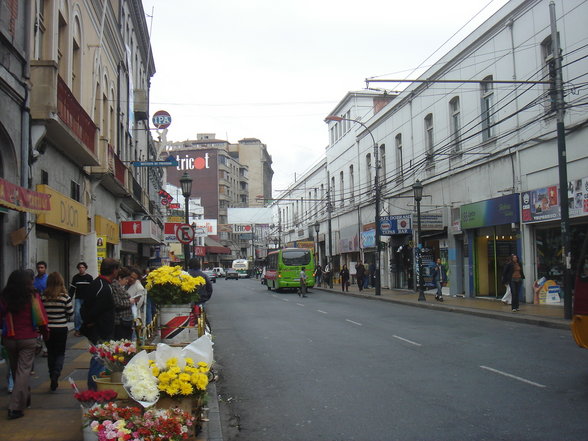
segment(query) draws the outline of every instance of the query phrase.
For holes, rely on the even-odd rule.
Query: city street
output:
[[[588,406],[588,353],[575,345],[568,331],[374,301],[313,290],[306,299],[292,293],[274,293],[254,279],[242,280],[219,280],[208,308],[213,330],[216,362],[220,377],[217,387],[220,396],[224,438],[229,441],[270,440],[567,440],[586,438]]]

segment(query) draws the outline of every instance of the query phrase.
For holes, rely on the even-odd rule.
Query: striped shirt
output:
[[[44,306],[47,313],[49,323],[48,324],[49,327],[67,327],[68,318],[72,315],[74,311],[71,297],[64,293],[55,299],[49,299],[45,296],[42,297]]]

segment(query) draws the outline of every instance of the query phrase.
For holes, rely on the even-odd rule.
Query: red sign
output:
[[[198,256],[206,256],[206,247],[204,246],[196,246],[195,249],[195,255]]]
[[[131,235],[142,234],[142,222],[140,221],[122,221],[121,224],[121,233],[124,235]]]
[[[187,244],[191,243],[194,239],[194,234],[195,234],[194,230],[192,226],[188,224],[182,224],[177,228],[176,235],[177,239],[183,244]]]
[[[167,206],[171,209],[178,209],[180,208],[180,204],[178,203],[172,203]]]
[[[38,192],[21,187],[4,179],[0,178],[0,205],[2,205],[15,210],[35,213],[39,214],[42,212],[51,210],[50,199],[50,195]]]

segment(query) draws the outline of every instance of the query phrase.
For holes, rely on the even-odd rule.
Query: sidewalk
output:
[[[348,292],[341,292],[341,285],[334,284],[333,288],[315,287],[314,289],[380,301],[387,301],[411,306],[435,309],[444,311],[461,313],[502,320],[541,326],[560,329],[570,329],[571,321],[564,319],[564,311],[562,306],[520,303],[520,311],[512,313],[510,305],[503,304],[499,299],[487,297],[474,297],[474,298],[443,296],[444,302],[436,302],[434,291],[425,292],[426,301],[418,302],[418,293],[411,290],[387,289],[381,288],[381,296],[375,296],[375,288],[370,288],[359,291],[357,285],[351,285]]]

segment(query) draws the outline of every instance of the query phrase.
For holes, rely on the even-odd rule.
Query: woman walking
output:
[[[519,311],[519,297],[522,286],[522,282],[525,278],[522,265],[517,255],[513,254],[511,257],[511,261],[504,267],[502,278],[502,283],[510,285],[512,300],[512,312],[516,312]]]
[[[42,296],[44,306],[48,316],[50,333],[49,338],[46,343],[48,354],[48,366],[50,381],[50,390],[55,391],[58,386],[58,381],[63,367],[67,340],[68,330],[67,324],[68,320],[73,314],[74,310],[71,297],[67,293],[64,280],[60,273],[54,272],[48,275],[47,283],[47,287]]]
[[[342,290],[343,292],[347,291],[348,293],[350,273],[346,265],[344,264],[340,272]]]
[[[9,355],[10,365],[14,378],[14,388],[8,403],[8,419],[14,419],[23,417],[25,408],[30,405],[31,396],[30,387],[30,376],[35,355],[37,336],[40,331],[46,340],[49,334],[47,316],[40,297],[35,291],[33,284],[33,279],[26,270],[15,270],[10,274],[6,286],[0,293],[0,323],[2,327],[2,335],[3,343]]]

